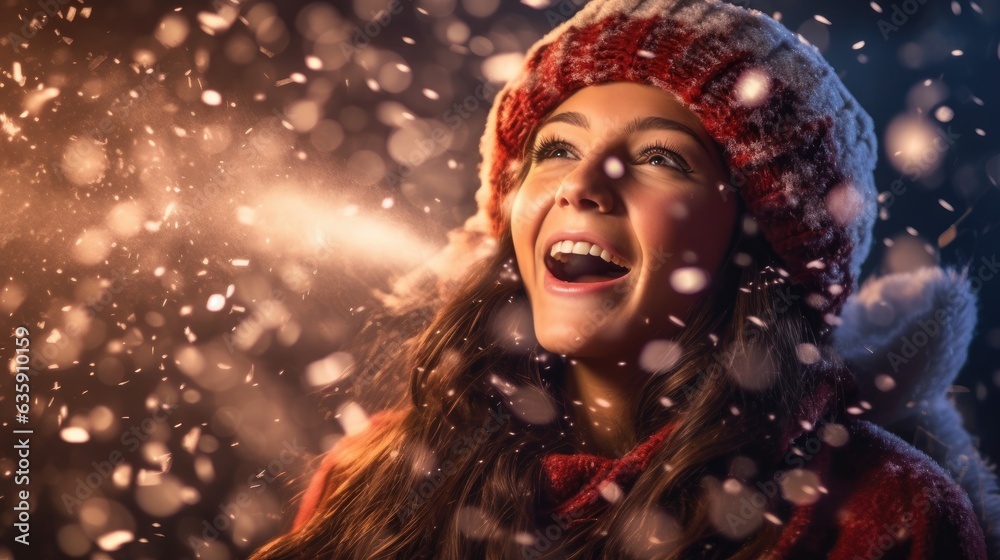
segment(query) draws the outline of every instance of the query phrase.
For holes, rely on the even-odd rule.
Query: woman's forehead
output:
[[[651,85],[632,82],[611,82],[587,86],[575,91],[560,102],[541,122],[543,124],[554,116],[565,112],[586,109],[589,117],[595,119],[605,119],[613,121],[624,121],[629,120],[623,115],[631,115],[635,113],[650,112],[668,115],[692,128],[704,133],[704,128],[700,119],[679,100],[674,94]]]

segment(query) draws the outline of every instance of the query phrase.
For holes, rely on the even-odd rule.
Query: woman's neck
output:
[[[574,425],[574,434],[585,452],[608,457],[621,457],[637,444],[632,422],[635,405],[644,380],[638,375],[636,366],[628,361],[622,367],[616,362],[602,362],[584,359],[570,359],[566,366],[566,389],[570,404],[570,415]],[[575,404],[571,401],[579,401],[582,405]]]

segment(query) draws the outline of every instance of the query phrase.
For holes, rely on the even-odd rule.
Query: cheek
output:
[[[662,278],[669,275],[670,270],[691,265],[702,268],[711,275],[728,246],[735,220],[735,208],[718,200],[678,195],[642,201],[644,209],[658,209],[654,212],[639,212],[641,219],[633,219],[632,223],[643,247],[647,268],[658,277]]]
[[[533,227],[538,228],[552,206],[554,201],[555,195],[565,174],[563,166],[549,165],[547,169],[531,170],[512,196],[508,197],[511,222],[517,224],[521,227]]]
[[[505,203],[509,213],[512,234],[516,237],[532,237],[536,236],[541,227],[541,223],[552,204],[553,195],[537,182],[527,181],[508,197]]]
[[[509,204],[511,211],[511,234],[515,252],[516,261],[522,275],[529,275],[533,273],[534,240],[536,236],[537,227],[535,223],[526,212],[525,202],[529,198],[523,195],[525,191],[520,190],[513,196],[513,200]]]
[[[686,249],[694,253],[697,260],[692,264],[702,269],[712,278],[716,275],[726,255],[735,225],[736,215],[735,205],[722,203],[718,200],[709,200],[707,204],[697,206],[683,222],[677,234],[686,240]]]
[[[690,201],[682,196],[660,196],[634,200],[629,211],[631,223],[635,233],[644,249],[647,258],[664,252],[677,253],[698,240],[697,236],[692,234],[692,226],[697,223],[690,209]]]
[[[530,242],[519,238],[517,235],[513,236],[516,264],[522,279],[530,280],[534,274],[534,262],[532,248]]]

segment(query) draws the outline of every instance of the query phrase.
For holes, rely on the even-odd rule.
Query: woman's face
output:
[[[522,184],[510,196],[511,227],[517,262],[532,309],[536,338],[547,351],[577,357],[632,359],[650,339],[672,338],[695,311],[721,267],[738,216],[736,196],[728,187],[728,175],[715,147],[696,116],[668,94],[653,86],[618,82],[583,88],[569,97],[539,124],[525,164],[531,166]]]

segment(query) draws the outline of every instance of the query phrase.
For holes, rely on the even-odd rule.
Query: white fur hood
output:
[[[999,272],[995,262],[984,259],[964,273],[935,267],[888,275],[867,281],[846,303],[841,314],[841,324],[834,333],[834,346],[856,375],[861,399],[872,406],[864,417],[890,430],[931,456],[966,489],[986,535],[990,557],[1000,558],[1000,493],[993,468],[980,456],[955,407],[948,399],[948,390],[965,363],[977,320],[977,292]]]

